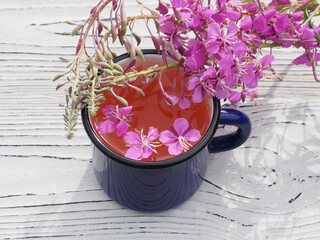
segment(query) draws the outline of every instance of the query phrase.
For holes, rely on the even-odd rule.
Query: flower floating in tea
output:
[[[149,158],[152,154],[153,153],[157,153],[155,149],[155,148],[160,146],[162,145],[154,140],[158,139],[159,134],[158,129],[153,127],[149,127],[149,130],[147,135],[143,134],[143,130],[138,134],[137,132],[131,131],[127,132],[123,137],[125,141],[128,145],[130,147],[127,151],[125,155],[125,157],[127,157],[133,159],[139,160],[143,158]]]
[[[98,130],[100,134],[113,133],[116,129],[117,131],[117,136],[119,137],[123,135],[127,132],[129,125],[127,122],[131,120],[131,116],[132,106],[125,107],[119,108],[117,104],[116,106],[111,105],[107,105],[106,107],[102,109],[103,114],[106,116],[106,121],[101,122],[98,126]]]
[[[193,147],[191,143],[189,142],[193,142],[198,141],[201,137],[200,131],[195,129],[192,129],[192,127],[189,123],[185,118],[178,118],[174,121],[173,128],[172,125],[170,130],[161,131],[159,140],[165,145],[169,147],[168,150],[170,155],[178,155],[189,150],[189,149]]]

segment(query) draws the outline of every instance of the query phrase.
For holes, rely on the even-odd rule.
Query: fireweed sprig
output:
[[[78,35],[79,39],[76,49],[76,55],[74,59],[60,59],[67,62],[68,72],[55,76],[54,81],[65,76],[67,80],[57,85],[57,89],[68,85],[66,92],[65,119],[68,139],[72,137],[80,110],[87,106],[91,115],[95,115],[103,98],[102,92],[109,91],[124,105],[128,106],[127,100],[115,94],[113,90],[119,87],[128,87],[136,90],[141,96],[145,94],[134,84],[137,79],[146,84],[166,70],[173,68],[184,72],[185,76],[189,78],[184,87],[192,92],[192,97],[186,97],[183,90],[179,93],[175,93],[175,79],[172,84],[174,94],[168,94],[162,89],[164,96],[170,104],[177,104],[184,107],[189,106],[189,101],[200,102],[206,97],[216,97],[220,99],[227,99],[233,104],[248,98],[253,100],[258,96],[256,89],[259,80],[264,77],[276,79],[277,75],[270,65],[274,58],[271,54],[260,57],[262,48],[287,47],[303,48],[305,53],[293,60],[293,64],[305,64],[312,67],[314,78],[319,81],[316,74],[316,63],[320,58],[320,53],[316,53],[320,43],[320,27],[315,25],[312,21],[314,17],[319,15],[320,6],[317,1],[303,0],[294,2],[289,0],[274,0],[267,4],[259,0],[217,0],[215,4],[209,0],[158,0],[158,6],[155,10],[144,7],[140,1],[136,1],[142,8],[140,15],[127,17],[125,10],[125,0],[101,0],[95,7],[91,9],[89,18],[83,23],[79,24],[68,21],[67,23],[75,26],[72,35]],[[135,25],[138,20],[144,21],[155,48],[162,57],[164,65],[138,71],[134,68],[137,58],[144,60],[143,54],[140,48],[141,38],[135,30]],[[125,48],[131,59],[128,66],[121,66],[113,62],[116,55],[112,50],[112,44],[118,44]],[[93,49],[86,46],[90,38],[92,42]],[[155,29],[151,28],[151,22],[155,22]]]

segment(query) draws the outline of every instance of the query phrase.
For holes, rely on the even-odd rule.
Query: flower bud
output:
[[[71,60],[67,63],[66,68],[69,68],[74,62],[74,60]]]
[[[120,72],[123,73],[124,72],[122,67],[118,64],[114,64],[114,68]]]
[[[82,27],[82,25],[77,25],[73,30],[71,33],[72,36],[76,35],[76,33],[77,35],[79,31]]]
[[[107,59],[113,59],[113,56],[109,50],[105,47],[104,49],[104,53]]]
[[[99,62],[98,64],[102,67],[104,68],[111,69],[112,69],[110,65],[108,63],[104,62]]]
[[[104,72],[106,72],[108,76],[113,75],[113,72],[108,69],[104,69]]]
[[[103,56],[103,55],[99,49],[96,49],[96,53],[97,57],[100,62],[103,62],[104,57]]]
[[[143,52],[138,48],[135,49],[137,55],[144,61],[145,61],[145,58]]]
[[[126,106],[128,106],[128,102],[122,97],[118,96],[115,98],[121,103]]]
[[[54,81],[55,81],[59,79],[63,76],[63,74],[59,74],[55,76],[53,80]]]
[[[75,25],[75,23],[69,20],[68,20],[64,22],[68,24],[71,25]]]
[[[137,34],[133,32],[133,35],[137,43],[137,46],[139,46],[141,42],[141,37]]]

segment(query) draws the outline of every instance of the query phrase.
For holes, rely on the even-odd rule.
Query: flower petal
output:
[[[173,123],[174,128],[179,136],[183,136],[183,135],[188,128],[189,128],[189,124],[188,120],[187,120],[184,118],[177,118],[174,123],[174,125]]]
[[[141,148],[129,148],[126,153],[125,156],[125,157],[137,160],[141,157]]]
[[[235,63],[233,59],[232,55],[224,55],[221,60],[220,59],[219,66],[223,69],[230,69],[234,64],[235,66]]]
[[[142,158],[147,158],[151,156],[153,152],[151,148],[147,147],[143,147],[142,152]]]
[[[173,33],[175,30],[175,26],[173,22],[171,21],[167,21],[160,27],[160,31],[165,34],[169,35],[173,34]]]
[[[241,14],[239,12],[231,10],[226,10],[225,12],[228,18],[232,21],[236,21],[240,18]]]
[[[136,132],[130,131],[131,132],[127,132],[123,137],[123,138],[127,144],[128,143],[131,146],[141,146],[142,144],[142,142],[139,136]]]
[[[126,133],[128,129],[129,125],[125,120],[121,120],[117,125],[117,136],[119,137]]]
[[[217,36],[221,36],[221,29],[219,25],[220,24],[214,23],[210,23],[207,30],[208,34],[208,38],[216,38]]]
[[[261,60],[261,64],[263,68],[267,66],[274,60],[274,56],[272,55],[265,55]]]
[[[184,135],[186,136],[184,136],[187,141],[192,141],[190,142],[198,141],[201,137],[200,131],[196,129],[193,129],[189,131]]]
[[[188,90],[194,90],[196,87],[197,86],[200,84],[200,79],[197,77],[195,77],[189,81],[188,86]]]
[[[102,122],[98,125],[98,131],[100,134],[104,134],[113,132],[115,131],[117,127],[117,123],[113,121],[107,121],[109,120]]]
[[[214,42],[211,44],[206,46],[207,52],[212,53],[210,54],[214,54],[218,52],[220,48],[220,45],[222,44],[215,42]]]
[[[187,58],[185,62],[187,66],[188,67],[192,70],[190,71],[195,71],[199,68],[197,68],[198,65],[196,60],[194,56],[191,56]]]
[[[176,0],[172,1],[172,7],[178,8],[183,7],[187,4],[186,3],[185,0]]]
[[[253,25],[256,29],[258,33],[262,32],[267,26],[267,23],[265,18],[263,17],[265,16],[259,15],[258,16],[257,15],[253,21]]]
[[[108,117],[113,117],[110,115],[110,111],[112,110],[115,110],[116,109],[115,106],[111,105],[109,105],[105,106],[102,110],[103,114]]]
[[[148,134],[146,139],[150,142],[155,140],[159,137],[159,133],[158,129],[153,127],[149,127],[149,129]]]
[[[234,104],[240,101],[241,99],[241,92],[237,92],[235,91],[231,93],[228,98],[231,104]]]
[[[124,115],[127,116],[129,115],[132,110],[132,106],[126,106],[128,107],[119,108],[119,112]]]
[[[168,151],[170,155],[178,155],[182,153],[182,148],[179,143],[178,141],[170,145],[169,146]]]
[[[172,144],[177,141],[177,137],[170,131],[169,130],[165,130],[160,133],[160,137],[159,138],[160,142],[161,142],[167,146],[171,145]]]
[[[202,86],[200,85],[196,87],[194,91],[192,96],[192,100],[197,103],[201,102],[203,98],[202,90]]]
[[[182,97],[179,102],[179,106],[181,109],[185,109],[189,108],[191,104],[190,103],[189,99],[185,97]]]
[[[247,31],[251,29],[252,27],[252,21],[251,16],[247,16],[247,18],[246,16],[240,25],[241,28],[245,31]]]

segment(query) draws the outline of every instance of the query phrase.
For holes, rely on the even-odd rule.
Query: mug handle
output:
[[[214,153],[226,151],[231,150],[240,146],[247,140],[250,135],[251,131],[251,123],[249,117],[243,113],[237,110],[233,109],[221,109],[221,113],[219,125],[230,125],[238,127],[238,128],[235,132],[221,136],[215,137],[212,140],[208,145],[209,153]]]

